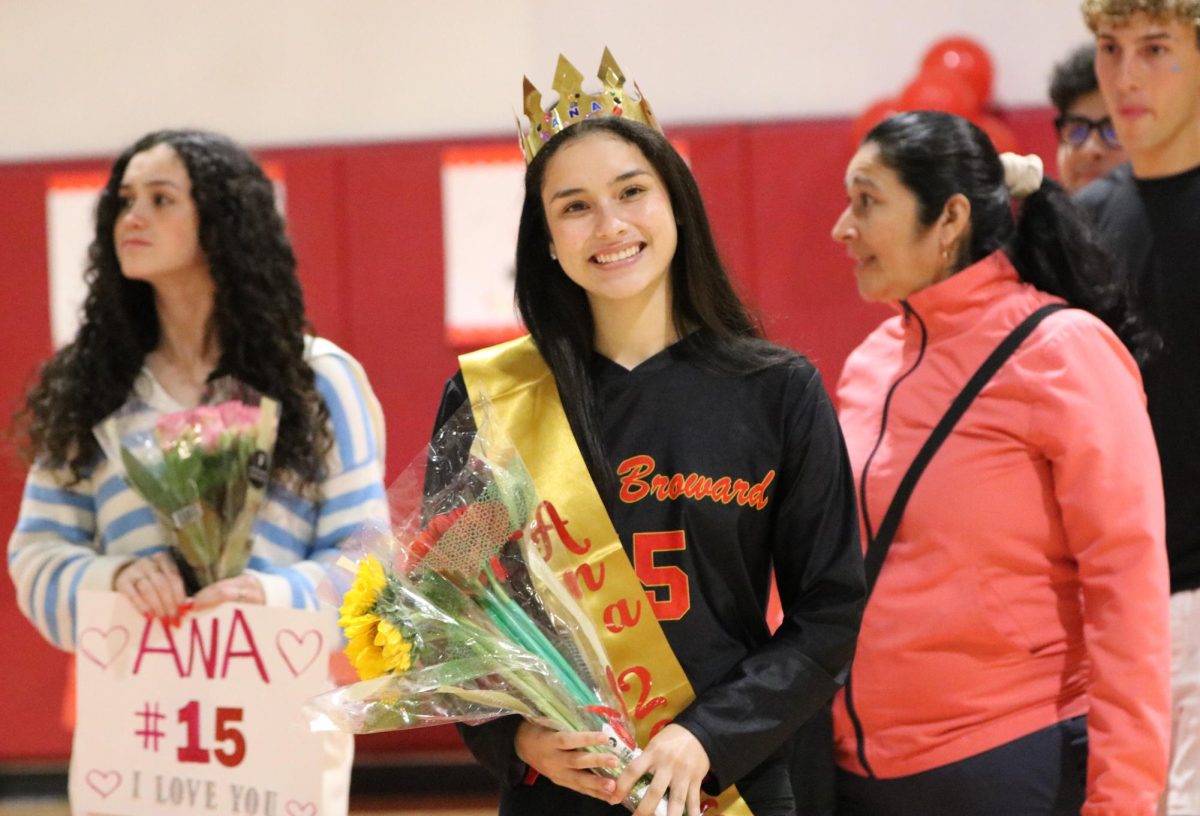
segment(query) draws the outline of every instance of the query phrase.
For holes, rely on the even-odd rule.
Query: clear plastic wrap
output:
[[[603,731],[610,743],[594,750],[611,752],[621,760],[619,768],[596,771],[614,777],[639,753],[624,703],[607,680],[613,673],[592,623],[544,559],[536,542],[538,497],[525,465],[494,422],[488,422],[486,405],[477,405],[473,415],[468,405],[444,425],[426,451],[389,490],[392,518],[391,534],[365,532],[350,543],[340,565],[355,577],[342,602],[340,624],[349,643],[345,651],[361,680],[315,698],[310,708],[315,720],[327,719],[345,731],[365,733],[453,722],[477,723],[513,712],[554,730]],[[625,803],[634,810],[650,780],[644,777]],[[474,416],[484,416],[477,431]]]
[[[120,465],[127,483],[146,500],[172,536],[172,552],[190,593],[216,581],[242,573],[250,557],[252,527],[265,494],[278,424],[278,403],[229,377],[210,382],[200,406],[190,410],[158,415],[136,397],[97,426],[94,433],[107,457]]]

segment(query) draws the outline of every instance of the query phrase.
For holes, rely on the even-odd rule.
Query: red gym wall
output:
[[[428,437],[443,383],[456,369],[455,355],[467,350],[450,347],[444,339],[440,159],[445,148],[496,142],[417,142],[257,151],[259,158],[279,164],[286,182],[289,229],[298,255],[309,315],[318,332],[345,347],[363,363],[388,418],[388,480],[415,456]],[[831,391],[847,353],[889,310],[859,303],[844,250],[829,239],[829,230],[845,202],[841,176],[852,152],[849,119],[670,129],[671,136],[685,141],[722,253],[744,296],[759,310],[773,339],[806,352],[821,370]],[[48,175],[58,172],[108,170],[106,160],[0,165],[0,261],[8,306],[0,327],[0,428],[6,428],[39,362],[50,354],[45,202]],[[4,725],[0,761],[57,760],[69,755],[70,735],[58,722],[68,657],[44,643],[17,609],[11,581],[0,581],[0,720]],[[375,736],[360,742],[360,752],[441,750],[459,745],[451,728]],[[1052,165],[1054,149],[1049,110],[1010,111],[1006,117],[1025,152],[1038,152]],[[5,537],[15,524],[23,483],[23,466],[8,443],[0,457],[0,529]]]

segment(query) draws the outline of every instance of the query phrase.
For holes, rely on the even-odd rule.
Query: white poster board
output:
[[[447,343],[457,347],[480,347],[510,339],[524,333],[515,310],[514,297],[516,239],[523,199],[525,164],[520,150],[515,142],[509,147],[455,148],[442,153],[441,182],[445,268],[445,322]]]
[[[107,180],[106,173],[56,173],[48,179],[46,195],[46,212],[51,332],[53,344],[56,350],[71,342],[78,328],[80,311],[86,294],[84,275],[87,264],[87,252],[95,231],[95,210],[99,194]]]
[[[84,591],[78,596],[77,715],[69,781],[70,811],[78,816],[139,816],[237,814],[241,816],[344,816],[346,809],[331,814],[322,789],[329,737],[351,740],[349,735],[311,732],[303,702],[328,689],[329,651],[337,636],[333,611],[317,612],[228,603],[202,613],[185,615],[177,627],[143,617],[118,593]]]

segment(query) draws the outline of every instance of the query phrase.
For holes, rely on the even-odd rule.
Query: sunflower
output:
[[[378,599],[378,595],[387,586],[387,578],[382,565],[373,555],[367,555],[360,563],[356,577],[351,587],[344,597],[340,610],[341,616],[338,624],[347,629],[354,619],[373,611]]]
[[[340,610],[341,616],[339,623],[349,641],[345,652],[362,680],[372,679],[385,673],[406,671],[411,665],[412,646],[398,627],[378,613],[377,604],[381,591],[387,586],[387,577],[380,562],[369,554],[361,563],[353,585],[346,594]]]

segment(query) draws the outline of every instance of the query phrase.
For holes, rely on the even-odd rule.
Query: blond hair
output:
[[[1103,21],[1118,26],[1124,25],[1132,14],[1142,12],[1156,19],[1174,19],[1197,27],[1200,37],[1200,0],[1083,0],[1081,7],[1087,25],[1094,33]]]

